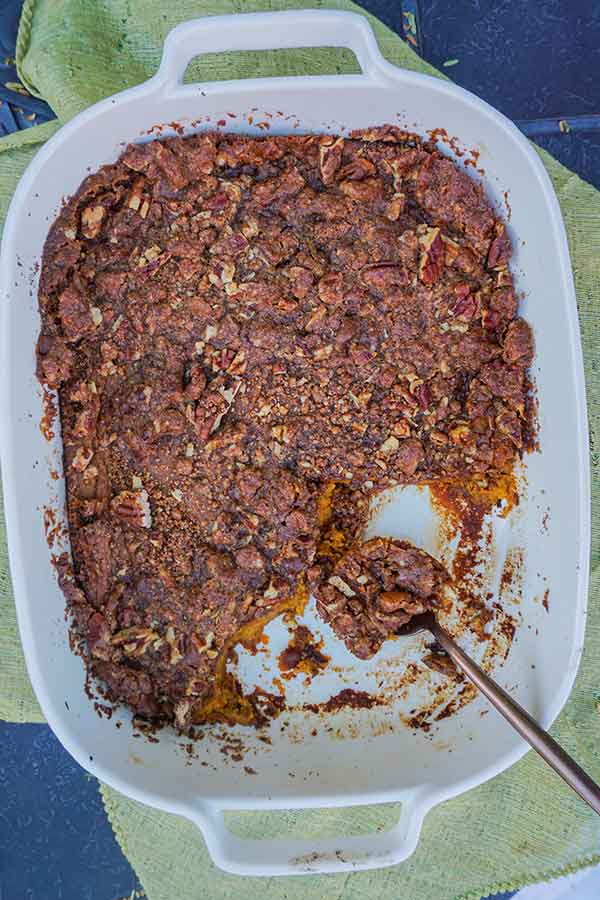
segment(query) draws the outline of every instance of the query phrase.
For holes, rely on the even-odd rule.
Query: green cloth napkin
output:
[[[418,849],[409,861],[390,869],[345,875],[266,879],[236,878],[213,867],[198,829],[182,819],[147,808],[103,786],[104,804],[118,840],[140,878],[150,900],[188,900],[194,897],[275,900],[449,900],[477,898],[558,875],[600,861],[600,820],[531,752],[515,766],[488,783],[434,809],[426,819]],[[98,99],[147,79],[157,68],[165,35],[178,22],[203,15],[310,7],[359,9],[346,0],[184,0],[168,5],[159,0],[25,0],[16,55],[21,78],[31,91],[47,100],[63,122]],[[600,332],[600,194],[549,156],[539,152],[557,191],[567,228],[576,283],[585,358],[592,441],[600,419],[600,387],[597,336]],[[600,781],[600,496],[599,454],[592,450],[594,508],[591,595],[585,650],[575,689],[552,734]],[[276,74],[355,72],[357,62],[345,51],[302,50],[213,56],[194,62],[189,74],[196,80]],[[0,716],[15,722],[44,721],[28,681],[17,632],[7,567],[3,525],[0,521]],[[229,826],[239,834],[254,837],[289,830],[297,834],[347,833],[388,824],[396,811],[388,805],[364,809],[230,814]],[[21,172],[40,146],[58,127],[52,123],[0,141],[0,216],[4,213]],[[398,66],[439,75],[391,31],[368,15],[384,55]]]

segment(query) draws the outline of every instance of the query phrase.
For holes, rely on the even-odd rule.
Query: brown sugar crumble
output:
[[[299,673],[303,673],[309,678],[327,667],[331,658],[322,652],[323,639],[316,640],[306,625],[298,624],[295,629],[292,638],[285,649],[281,652],[278,658],[278,665],[284,679],[291,679]]]
[[[384,703],[381,699],[368,693],[349,688],[345,688],[327,700],[320,704],[305,704],[303,708],[316,713],[328,713],[346,708],[357,709],[370,709]]]
[[[185,731],[204,721],[257,722],[258,701],[243,696],[225,662],[238,641],[252,642],[267,621],[285,610],[300,610],[313,588],[321,614],[357,656],[370,656],[409,611],[429,605],[445,574],[434,560],[404,542],[359,542],[373,495],[394,484],[482,480],[508,474],[529,440],[527,371],[534,351],[530,328],[519,316],[508,263],[512,249],[503,223],[492,210],[481,188],[433,145],[390,125],[340,137],[326,135],[249,137],[210,133],[130,145],[117,162],[88,177],[54,222],[46,242],[39,291],[42,326],[37,348],[38,378],[59,393],[73,568],[62,564],[61,582],[90,673],[104,684],[108,699],[129,705],[139,717]]]

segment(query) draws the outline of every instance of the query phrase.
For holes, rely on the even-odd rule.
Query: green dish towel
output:
[[[198,829],[180,818],[151,810],[103,786],[104,803],[118,840],[138,874],[151,900],[185,900],[195,897],[277,900],[361,900],[372,897],[393,900],[448,900],[476,898],[554,876],[600,860],[600,820],[531,752],[514,767],[486,784],[433,810],[426,819],[419,847],[411,859],[395,868],[341,876],[315,876],[275,879],[242,879],[222,873],[211,864]],[[178,22],[202,15],[308,7],[358,9],[352,2],[292,0],[179,0],[168,7],[160,0],[26,0],[19,35],[17,53],[20,75],[32,92],[47,99],[63,122],[98,99],[149,78],[157,68],[165,34]],[[556,188],[567,227],[577,290],[584,349],[591,430],[598,435],[600,392],[597,336],[600,332],[600,194],[545,153],[540,154]],[[589,620],[582,664],[572,696],[552,731],[555,737],[600,781],[600,503],[599,455],[592,451],[594,509],[592,571]],[[356,71],[356,62],[345,52],[301,50],[296,51],[210,56],[193,64],[193,78],[206,80],[238,76]],[[0,637],[0,716],[14,722],[44,721],[26,676],[11,597],[4,539],[0,543],[1,620]],[[386,825],[395,811],[386,806],[350,810],[231,814],[229,824],[239,834],[258,837],[288,829],[301,834],[341,833]],[[0,215],[4,213],[21,172],[40,146],[58,127],[52,123],[0,141]],[[398,66],[439,75],[381,23],[369,16],[384,55]]]

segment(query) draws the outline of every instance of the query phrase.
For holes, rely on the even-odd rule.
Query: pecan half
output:
[[[376,167],[371,161],[362,157],[356,157],[341,169],[339,176],[339,180],[361,180],[376,173]]]
[[[133,527],[150,529],[152,523],[152,519],[148,495],[145,489],[133,491],[123,491],[114,497],[111,502],[111,511],[129,525]]]
[[[324,185],[329,185],[333,182],[335,174],[340,166],[343,154],[344,142],[344,138],[332,138],[326,137],[320,139],[319,154],[319,168],[322,180]]]
[[[487,267],[491,269],[501,266],[507,263],[510,257],[511,251],[511,244],[507,234],[503,223],[497,222],[495,226],[495,236],[489,247],[487,258]]]
[[[379,178],[373,177],[369,177],[361,180],[347,179],[339,183],[339,187],[343,194],[352,200],[359,203],[368,203],[382,200],[384,195],[384,188],[383,183]]]
[[[403,267],[393,262],[383,262],[381,263],[367,266],[362,269],[360,275],[364,284],[371,288],[381,291],[385,291],[394,287],[404,287],[409,283],[410,279],[407,273]]]

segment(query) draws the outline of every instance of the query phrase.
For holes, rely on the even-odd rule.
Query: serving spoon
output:
[[[600,815],[600,787],[550,735],[535,722],[531,715],[477,665],[458,645],[443,626],[439,624],[434,613],[429,611],[415,616],[407,623],[396,631],[397,635],[406,635],[428,630],[452,661],[487,698],[498,711],[546,762],[594,811]]]

